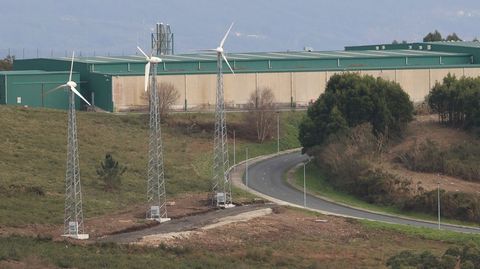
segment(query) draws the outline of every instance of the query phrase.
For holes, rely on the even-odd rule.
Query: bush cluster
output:
[[[480,197],[476,194],[460,192],[449,192],[442,190],[440,191],[441,211],[441,216],[448,218],[466,221],[476,222],[480,221]],[[438,193],[437,189],[432,191],[426,192],[418,195],[409,200],[407,200],[404,206],[404,210],[410,210],[433,214],[438,214]]]
[[[345,73],[333,75],[328,82],[325,91],[308,109],[307,116],[300,125],[299,139],[304,149],[308,149],[317,145],[323,144],[330,135],[364,123],[370,123],[373,127],[374,134],[399,135],[405,127],[408,122],[412,120],[413,116],[413,104],[410,100],[408,95],[403,91],[399,84],[379,78],[375,78],[371,76],[362,76],[356,73]]]
[[[386,265],[393,269],[411,268],[434,269],[452,269],[456,268],[471,269],[480,269],[480,247],[474,243],[470,243],[460,248],[455,246],[448,249],[445,252],[441,257],[437,257],[429,251],[425,251],[419,254],[416,254],[410,251],[403,251],[398,254],[391,257],[387,260]]]
[[[387,172],[374,166],[380,153],[379,138],[373,135],[369,124],[362,124],[345,132],[332,135],[328,140],[328,144],[313,148],[310,153],[314,155],[316,163],[324,172],[329,183],[337,189],[355,196],[369,203],[393,206],[405,210],[437,215],[437,189],[426,193],[419,183],[415,185],[409,180]],[[480,220],[480,199],[479,195],[460,192],[448,192],[441,190],[441,213],[444,217],[476,222]],[[439,166],[435,160],[439,154],[436,150],[428,149],[421,160],[425,161],[429,159],[435,166]],[[433,143],[428,141],[429,145]]]
[[[380,152],[379,139],[372,134],[371,125],[367,124],[362,124],[343,133],[338,133],[328,139],[328,144],[321,147],[314,148],[311,152],[315,157],[316,163],[326,174],[328,181],[336,188],[360,198],[370,203],[389,205],[403,205],[410,196],[415,191],[410,181],[384,171],[373,167],[372,162]]]
[[[437,143],[428,139],[420,143],[414,143],[409,150],[401,154],[396,158],[398,162],[402,163],[406,168],[413,171],[438,173],[458,177],[466,180],[480,182],[480,168],[478,165],[480,162],[480,143],[476,142],[465,142],[455,145],[450,146],[448,149],[441,149]]]

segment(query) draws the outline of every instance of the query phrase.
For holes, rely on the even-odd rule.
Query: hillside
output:
[[[411,179],[413,183],[420,183],[423,188],[427,190],[437,189],[437,182],[440,182],[442,189],[455,192],[480,193],[480,183],[465,180],[461,178],[447,175],[441,175],[437,173],[416,172],[408,169],[395,160],[401,154],[410,150],[414,144],[420,144],[428,140],[432,141],[438,145],[439,149],[447,150],[452,146],[462,144],[473,144],[479,141],[475,136],[460,129],[449,128],[441,125],[437,122],[437,118],[433,115],[426,115],[424,116],[417,116],[414,121],[410,123],[406,131],[404,139],[400,143],[395,145],[385,154],[382,166],[388,170],[405,178]]]
[[[66,154],[66,112],[60,111],[0,106],[0,200],[0,226],[21,226],[31,224],[58,224],[63,222],[64,185]],[[77,116],[81,176],[84,201],[84,213],[87,218],[138,206],[144,203],[146,190],[147,138],[148,127],[147,115],[136,114],[118,115],[97,113],[79,112]],[[169,200],[187,193],[206,193],[209,189],[210,184],[209,180],[211,169],[213,114],[193,114],[173,114],[162,127],[163,129],[166,180]],[[122,178],[122,185],[118,192],[105,192],[96,174],[96,170],[106,153],[110,153],[123,165],[128,167]],[[282,121],[281,126],[282,133],[281,148],[285,149],[299,146],[296,137],[296,127],[304,112],[284,112],[281,117]],[[276,141],[259,144],[246,139],[248,132],[237,131],[237,162],[245,157],[245,147],[249,147],[251,156],[276,152]],[[227,114],[227,119],[231,129],[248,130],[243,126],[243,113]],[[232,139],[229,139],[231,157],[232,155]]]

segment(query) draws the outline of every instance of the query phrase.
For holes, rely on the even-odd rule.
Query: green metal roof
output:
[[[69,71],[53,71],[35,70],[14,70],[12,71],[0,71],[0,75],[37,75],[56,74],[69,74]]]
[[[431,51],[406,50],[385,51],[375,50],[349,51],[311,51],[313,52],[301,51],[246,53],[228,53],[226,57],[230,60],[241,61],[268,60],[297,60],[320,59],[334,59],[357,58],[361,59],[368,58],[402,57],[443,56],[466,56],[466,53],[454,53]],[[133,63],[142,63],[146,62],[144,56],[135,55],[130,56],[106,56],[80,57],[76,58],[75,62],[91,64]],[[199,53],[195,54],[165,55],[160,57],[165,62],[207,62],[216,61],[217,57],[216,53]],[[53,58],[55,60],[70,61],[71,59],[67,57]]]
[[[437,45],[453,46],[464,47],[480,48],[480,42],[476,41],[439,41],[437,42],[425,42],[426,44]]]

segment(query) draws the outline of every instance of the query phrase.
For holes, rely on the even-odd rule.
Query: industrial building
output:
[[[67,82],[69,78],[69,72],[59,71],[54,71],[28,70],[26,71],[4,71],[0,72],[0,104],[7,104],[23,106],[40,107],[46,107],[60,109],[68,109],[68,92],[63,89],[52,91],[52,89]],[[77,81],[80,81],[80,75],[77,73],[73,73],[72,78]],[[79,102],[77,102],[75,107],[79,108]]]
[[[225,102],[228,108],[241,108],[247,104],[251,93],[262,87],[267,87],[273,90],[278,104],[284,106],[304,106],[316,98],[324,91],[327,81],[333,74],[341,72],[357,72],[387,79],[399,83],[415,102],[422,101],[436,81],[440,81],[449,73],[459,76],[480,77],[480,42],[432,42],[428,43],[390,44],[346,47],[344,51],[307,51],[252,53],[232,53],[227,55],[236,75],[228,73],[226,63],[224,69]],[[82,94],[97,107],[107,111],[126,111],[146,106],[147,102],[144,96],[144,74],[145,60],[143,56],[134,55],[121,57],[100,56],[92,57],[82,57],[75,59],[74,69],[79,77]],[[180,96],[175,105],[175,109],[192,110],[212,108],[215,102],[216,76],[216,53],[167,55],[159,56],[164,60],[158,67],[158,81],[173,84]],[[67,99],[40,99],[38,84],[44,89],[53,84],[44,82],[53,80],[53,75],[69,69],[70,58],[59,58],[45,59],[34,59],[14,60],[14,72],[18,72],[16,82],[8,83],[8,78],[16,74],[0,73],[0,84],[8,88],[8,98],[0,85],[0,103],[14,104],[19,96],[25,105],[61,108],[66,107]],[[36,90],[25,90],[27,83],[32,81],[36,82]]]

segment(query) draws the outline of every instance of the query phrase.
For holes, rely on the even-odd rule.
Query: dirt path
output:
[[[233,208],[211,211],[204,214],[193,215],[163,223],[150,228],[140,230],[131,232],[106,236],[96,241],[103,242],[128,243],[137,243],[139,242],[156,244],[157,245],[164,239],[168,239],[186,237],[193,231],[202,230],[207,230],[218,226],[240,221],[246,221],[253,217],[260,216],[255,214],[250,215],[245,213],[251,212],[259,210],[264,210],[273,205],[258,204],[252,205],[238,206]],[[264,213],[267,211],[261,211]],[[158,235],[163,234],[163,236]]]

